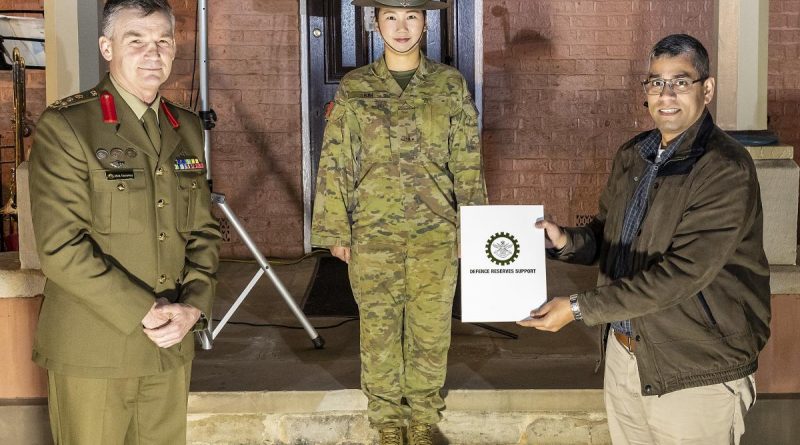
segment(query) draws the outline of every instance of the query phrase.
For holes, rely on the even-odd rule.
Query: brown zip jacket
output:
[[[555,257],[565,261],[586,264],[599,262],[598,288],[579,294],[578,300],[584,321],[591,325],[631,319],[643,395],[659,395],[686,388],[714,384],[747,376],[757,370],[757,356],[769,337],[770,307],[769,267],[762,245],[762,210],[759,185],[754,164],[745,148],[715,125],[707,110],[698,121],[691,127],[672,158],[661,167],[649,193],[648,208],[633,246],[632,275],[616,280],[611,279],[626,206],[645,167],[638,145],[649,133],[643,133],[624,144],[615,157],[610,177],[600,199],[599,212],[587,226],[567,229],[568,243]]]

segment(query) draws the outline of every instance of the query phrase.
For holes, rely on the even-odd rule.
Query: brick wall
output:
[[[270,256],[293,257],[301,255],[303,248],[303,200],[302,195],[299,21],[299,9],[297,0],[243,1],[209,2],[209,31],[210,103],[220,119],[212,132],[212,172],[215,191],[225,193],[231,207],[265,254]],[[172,1],[177,18],[179,51],[171,79],[164,89],[167,96],[189,104],[194,41],[196,1]],[[226,229],[232,238],[223,245],[223,256],[252,257],[235,234]]]
[[[484,148],[490,197],[493,203],[544,203],[548,213],[564,224],[577,224],[596,211],[597,200],[610,168],[610,161],[618,145],[637,132],[653,127],[637,83],[645,69],[645,57],[650,46],[663,35],[681,31],[696,35],[712,52],[713,0],[648,1],[484,0],[485,73]],[[302,208],[298,1],[292,0],[213,2],[210,9],[211,102],[221,120],[212,132],[212,156],[215,189],[226,194],[231,205],[266,255],[295,257],[302,252]],[[770,1],[769,124],[784,142],[800,147],[800,87],[798,57],[800,53],[800,1],[774,0]],[[178,20],[179,55],[164,94],[182,103],[189,104],[194,42],[196,1],[172,0]],[[28,72],[28,110],[35,121],[45,104],[43,72]],[[0,107],[0,135],[3,146],[11,142],[10,106]],[[0,71],[0,101],[11,104],[10,73]],[[234,234],[224,248],[223,256],[249,256]],[[41,9],[43,1],[0,1],[0,8]],[[3,171],[3,203],[7,197],[7,165]],[[14,154],[3,148],[3,160]]]
[[[509,204],[544,204],[546,213],[562,224],[580,224],[596,211],[599,194],[610,171],[612,157],[620,144],[638,132],[652,128],[652,121],[642,104],[644,96],[638,83],[646,71],[646,56],[652,44],[665,35],[682,31],[695,36],[713,52],[713,0],[647,1],[486,0],[484,4],[485,73],[484,148],[490,202]]]
[[[11,172],[15,160],[14,137],[12,120],[13,116],[13,88],[10,71],[0,71],[0,124],[0,179],[2,187],[0,187],[0,207],[4,206],[9,199]],[[27,70],[26,77],[27,115],[34,123],[45,107],[45,75],[43,70]],[[0,10],[39,10],[43,9],[44,0],[33,1],[9,0],[0,0]],[[2,234],[7,234],[9,230],[8,222],[3,221]],[[25,138],[25,144],[29,151],[31,138]],[[37,17],[35,14],[30,17]]]
[[[794,156],[796,162],[800,163],[800,103],[800,1],[778,0],[770,0],[770,6],[769,52],[768,73],[768,127],[777,134],[781,142],[795,147]],[[800,237],[800,226],[797,233]]]

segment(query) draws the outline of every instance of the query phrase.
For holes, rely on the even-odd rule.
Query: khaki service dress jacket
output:
[[[93,89],[56,102],[44,112],[38,124],[31,155],[30,186],[34,229],[43,272],[48,277],[33,350],[34,361],[47,369],[67,375],[101,378],[135,377],[159,373],[188,363],[194,356],[194,337],[188,334],[181,343],[166,349],[159,348],[143,333],[141,321],[159,296],[193,306],[210,318],[220,239],[218,224],[210,211],[210,192],[206,181],[201,120],[193,113],[163,99],[158,117],[161,134],[161,147],[153,147],[141,122],[121,97],[108,76]],[[100,103],[104,91],[114,98],[110,108]]]

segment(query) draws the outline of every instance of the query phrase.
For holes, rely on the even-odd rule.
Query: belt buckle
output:
[[[634,344],[632,337],[628,336],[623,333],[617,331],[613,331],[617,340],[628,352],[633,353]]]

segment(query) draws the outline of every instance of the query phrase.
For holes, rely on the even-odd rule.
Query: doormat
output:
[[[346,263],[333,256],[322,256],[318,259],[311,283],[306,292],[302,309],[306,316],[331,317],[358,317],[358,307],[354,299],[350,285],[348,274],[348,267]]]

